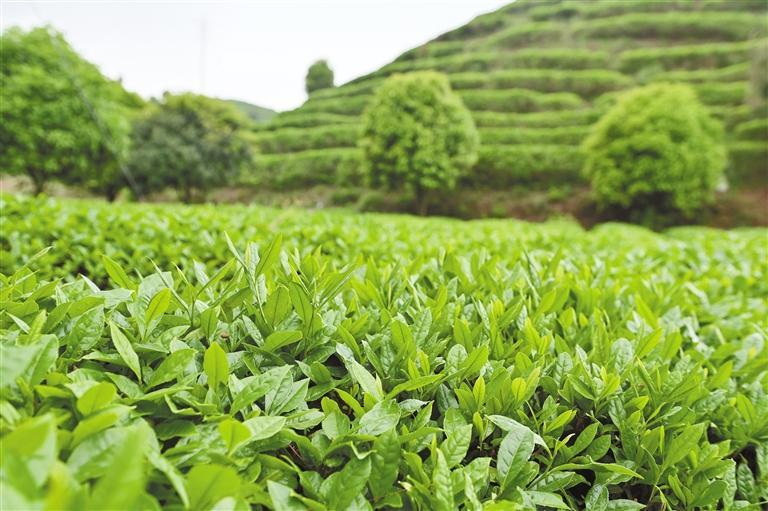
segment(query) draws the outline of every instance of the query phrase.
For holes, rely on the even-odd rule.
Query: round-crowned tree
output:
[[[414,194],[420,214],[427,214],[430,191],[454,189],[462,173],[466,171],[476,162],[479,136],[470,113],[461,100],[451,89],[447,78],[442,74],[434,72],[415,72],[390,77],[380,87],[364,113],[362,134],[359,144],[363,151],[369,182],[373,187],[394,190],[406,189]]]
[[[629,91],[620,97],[617,102],[596,124],[584,143],[585,159],[585,173],[591,181],[593,192],[602,207],[617,207],[625,210],[681,214],[688,217],[713,200],[716,187],[722,179],[726,158],[721,125],[710,116],[691,88],[683,84],[654,84]]]
[[[305,87],[307,94],[311,94],[315,91],[326,88],[330,88],[334,86],[334,74],[326,60],[318,60],[309,67],[305,80]]]

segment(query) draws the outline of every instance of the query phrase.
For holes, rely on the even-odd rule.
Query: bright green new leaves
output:
[[[117,325],[110,322],[109,324],[112,341],[116,349],[123,361],[139,380],[141,380],[141,369],[139,359],[130,341]]]
[[[226,382],[229,372],[229,365],[226,354],[218,343],[212,343],[205,352],[203,363],[203,369],[208,379],[208,383],[211,388],[215,390],[218,385]]]
[[[3,230],[0,284],[0,418],[2,507],[12,509],[90,509],[102,500],[114,508],[233,509],[565,509],[636,510],[643,506],[671,509],[742,509],[768,499],[768,393],[765,386],[768,349],[768,272],[764,230],[718,231],[685,228],[659,234],[624,225],[603,225],[586,232],[568,221],[535,225],[282,211],[235,207],[173,209],[166,206],[128,205],[108,212],[93,204],[2,198],[10,230]],[[65,240],[58,222],[76,232],[79,245],[58,253]],[[126,229],[99,228],[104,217]],[[56,247],[35,256],[43,241]],[[99,256],[105,250],[122,269]],[[172,235],[188,239],[182,248]]]

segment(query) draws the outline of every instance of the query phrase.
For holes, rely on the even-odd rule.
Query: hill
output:
[[[611,105],[619,91],[650,82],[669,81],[690,83],[713,114],[722,120],[727,130],[730,159],[728,175],[732,185],[765,181],[768,135],[765,101],[765,64],[768,45],[768,8],[764,0],[680,0],[663,2],[626,2],[540,1],[522,0],[480,17],[400,56],[390,64],[337,88],[318,90],[300,108],[279,114],[258,129],[256,168],[246,180],[275,189],[296,189],[319,184],[354,184],[359,182],[360,156],[356,146],[360,115],[378,85],[390,74],[425,69],[444,71],[473,114],[482,138],[480,159],[464,186],[539,186],[580,181],[581,154],[578,148],[593,122]]]
[[[246,114],[252,121],[259,123],[263,123],[268,121],[274,117],[277,113],[276,111],[239,100],[225,100],[226,102],[231,104],[238,108],[242,112]]]

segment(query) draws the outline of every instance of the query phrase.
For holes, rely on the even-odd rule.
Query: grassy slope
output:
[[[528,182],[578,180],[579,156],[575,150],[591,123],[611,104],[619,90],[654,81],[681,81],[693,84],[710,110],[726,124],[733,162],[729,170],[732,183],[763,177],[768,129],[764,108],[755,109],[749,88],[755,48],[767,45],[766,3],[761,0],[644,2],[519,1],[474,20],[398,57],[394,62],[338,88],[319,91],[297,110],[278,114],[273,121],[261,127],[257,143],[261,154],[252,181],[282,188],[294,188],[354,180],[359,156],[355,148],[359,116],[378,85],[389,74],[432,68],[448,73],[453,85],[473,112],[484,142],[476,171],[501,182]]]
[[[263,107],[242,101],[238,100],[225,100],[229,103],[233,105],[248,116],[249,118],[258,123],[262,123],[271,120],[277,113],[276,111]]]

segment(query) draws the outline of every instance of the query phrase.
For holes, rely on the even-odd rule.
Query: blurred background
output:
[[[2,2],[2,116],[0,166],[2,191],[77,196],[103,196],[106,200],[254,202],[283,206],[329,207],[437,214],[466,218],[511,216],[534,220],[569,214],[586,225],[613,218],[654,225],[700,222],[719,226],[768,225],[768,119],[766,115],[768,7],[764,0],[574,1],[442,1],[429,2],[380,1],[286,2]],[[417,79],[394,107],[396,114],[384,114],[381,87],[393,76],[434,70],[467,115],[466,131],[454,134],[427,120],[439,118],[441,96],[432,94],[415,123],[431,135],[394,129],[405,124],[401,115],[421,89]],[[667,104],[692,103],[674,118],[639,118],[653,109],[639,96],[634,107],[627,98],[639,90],[661,84],[678,87],[651,89],[651,97],[667,97]],[[444,118],[464,127],[463,117],[449,109]],[[670,126],[686,126],[682,131],[658,135]],[[615,126],[634,126],[623,134]]]

